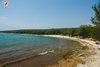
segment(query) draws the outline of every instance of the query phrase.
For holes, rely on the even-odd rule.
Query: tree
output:
[[[68,35],[71,36],[75,36],[76,30],[73,28],[69,28],[67,31]]]
[[[91,28],[93,28],[89,25],[81,25],[79,31],[79,36],[81,36],[83,38],[91,37],[92,31],[91,33]]]
[[[99,2],[97,6],[96,4],[91,8],[94,10],[95,14],[95,16],[90,18],[92,19],[91,20],[94,25],[99,26],[100,26],[100,4]]]
[[[100,41],[100,26],[95,26],[93,30],[93,38]]]
[[[92,23],[95,25],[95,29],[93,31],[93,38],[94,38],[100,41],[100,4],[99,2],[97,6],[96,4],[92,7],[95,13],[95,16],[92,18],[91,19]]]

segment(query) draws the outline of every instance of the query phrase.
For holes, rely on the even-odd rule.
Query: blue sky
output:
[[[94,11],[93,13],[92,7],[96,2],[97,4],[99,0],[8,0],[9,4],[9,5],[6,9],[3,5],[3,1],[5,0],[0,0],[0,30],[6,30],[23,29],[39,29],[56,28],[64,28],[75,27],[79,27],[81,25],[86,24],[84,25],[91,23],[90,19],[93,15],[94,17]]]

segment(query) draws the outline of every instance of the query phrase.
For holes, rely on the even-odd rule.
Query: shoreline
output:
[[[36,55],[33,54],[33,55],[25,57],[18,59],[7,62],[0,64],[0,67],[10,64],[11,64],[22,61],[29,59],[33,57],[42,56],[47,54],[50,53],[54,52],[54,50],[49,51],[47,53],[47,51],[40,53]],[[31,34],[20,34],[23,35],[33,35]],[[34,35],[37,36],[43,36],[44,38],[44,35]],[[12,32],[11,34],[13,34]],[[48,35],[48,37],[49,37],[49,36]]]
[[[83,46],[88,46],[90,49],[88,50],[90,54],[89,56],[78,57],[85,61],[85,64],[82,64],[82,63],[78,63],[76,67],[100,67],[100,43],[98,44],[95,43],[95,41],[92,41],[92,40],[87,40],[87,39],[80,39],[80,38],[76,38],[76,37],[62,36],[62,35],[43,35],[48,37],[57,37],[58,38],[70,39],[70,40],[74,40],[80,42]],[[50,67],[57,67],[56,65],[55,66],[50,66]],[[48,66],[49,67],[49,66]],[[59,66],[58,66],[59,67]]]
[[[60,35],[43,35],[41,36],[49,37],[53,37],[65,39],[73,40],[79,42],[84,46],[86,45],[87,46],[91,47],[91,46],[95,48],[100,48],[100,43],[98,44],[94,43],[96,42],[88,39],[81,39],[76,37],[72,37]],[[84,44],[85,43],[87,44]]]
[[[94,41],[88,40],[87,39],[80,39],[80,38],[76,38],[76,37],[63,36],[63,35],[36,35],[36,36],[55,37],[55,38],[63,38],[64,39],[74,40],[74,41],[77,41],[80,42],[83,46],[88,46],[89,48],[91,48],[91,51],[93,51],[97,53],[95,56],[97,56],[96,60],[95,60],[95,57],[92,57],[93,60],[95,60],[94,62],[90,62],[91,60],[89,58],[86,58],[84,57],[86,59],[86,64],[80,64],[80,63],[77,65],[77,67],[84,67],[85,66],[91,67],[91,63],[95,63],[95,64],[92,65],[92,67],[95,67],[95,66],[98,67],[100,63],[100,60],[99,59],[100,59],[99,55],[100,56],[100,50],[99,49],[100,49],[100,45],[97,45],[97,44],[96,45]],[[23,60],[31,59],[32,57],[34,57],[34,56],[31,56],[26,58],[22,58],[22,59],[16,61],[17,60],[13,61],[0,65],[0,67],[5,66],[6,65],[12,64],[17,62],[23,61]],[[44,56],[42,54],[46,55],[48,52],[40,53],[38,56]],[[26,35],[31,35],[31,34],[26,34]],[[25,35],[25,34],[22,34],[22,35]],[[91,54],[90,57],[91,57]],[[98,59],[98,60],[97,60]],[[57,62],[56,62],[57,63]],[[89,63],[90,62],[90,63]],[[96,63],[95,63],[96,62]],[[97,64],[98,63],[98,64]]]

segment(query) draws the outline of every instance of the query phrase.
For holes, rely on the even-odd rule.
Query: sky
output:
[[[8,30],[25,29],[41,29],[58,28],[64,28],[79,27],[81,25],[86,25],[91,23],[90,18],[94,16],[94,11],[93,13],[92,7],[93,5],[99,2],[99,0],[7,0],[9,4],[9,6],[8,7],[4,7],[4,0],[0,0],[0,30]]]

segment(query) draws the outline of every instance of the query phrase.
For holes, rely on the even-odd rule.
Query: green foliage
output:
[[[93,30],[93,38],[100,41],[100,26],[96,26]]]
[[[81,25],[80,28],[79,32],[79,36],[83,37],[81,38],[92,37],[92,28],[94,28],[89,25]]]
[[[45,35],[53,35],[51,34],[55,35],[53,34],[60,35],[74,35],[72,36],[76,35],[77,32],[75,31],[79,28],[59,28],[57,29],[37,29],[23,30],[16,30],[6,31],[2,31],[0,32],[10,33],[14,33],[27,34],[32,34]],[[69,32],[70,29],[70,34]]]
[[[68,33],[66,33],[70,36],[75,36],[76,34],[76,29],[74,28],[70,28],[69,30],[68,28]]]
[[[95,17],[91,18],[92,23],[97,26],[100,26],[100,4],[99,2],[97,6],[96,4],[92,7],[95,13]]]
[[[14,33],[27,34],[36,34],[40,35],[45,34],[61,34],[61,30],[59,29],[35,29],[31,30],[17,30],[7,31],[3,31],[1,32],[10,33]]]
[[[95,39],[100,41],[100,4],[99,2],[97,6],[96,4],[92,7],[95,13],[95,17],[91,18],[92,23],[96,26],[95,27],[93,30],[93,38],[95,38]]]

